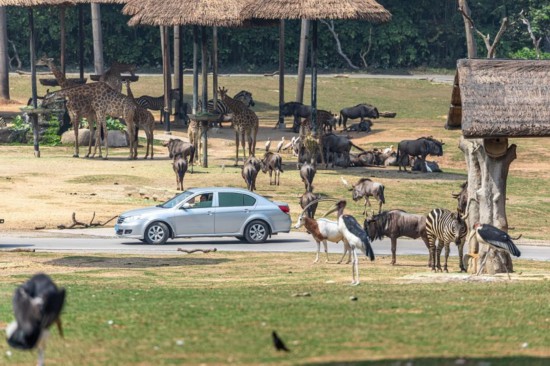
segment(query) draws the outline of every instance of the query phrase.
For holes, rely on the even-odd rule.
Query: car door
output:
[[[216,208],[215,223],[215,233],[218,235],[225,234],[238,235],[244,223],[248,218],[253,210],[256,203],[256,199],[246,194],[234,192],[218,192],[218,207]]]
[[[192,197],[184,204],[185,208],[181,207],[178,209],[174,217],[174,229],[176,233],[176,236],[189,236],[214,235],[214,221],[215,213],[213,205],[214,201],[214,192],[203,192]]]

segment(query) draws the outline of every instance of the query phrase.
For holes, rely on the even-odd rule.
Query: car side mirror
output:
[[[184,203],[181,208],[183,209],[187,209],[192,207],[191,204],[187,203]]]

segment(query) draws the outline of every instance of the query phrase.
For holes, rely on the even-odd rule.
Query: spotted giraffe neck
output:
[[[230,97],[226,94],[223,98],[223,101],[227,106],[230,109],[235,113],[239,113],[243,110],[247,107],[241,102]]]
[[[57,81],[59,85],[59,86],[64,87],[72,86],[72,84],[68,81],[67,80],[65,76],[56,66],[52,60],[51,60],[47,62],[47,64]]]

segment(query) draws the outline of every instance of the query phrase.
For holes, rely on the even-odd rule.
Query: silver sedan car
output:
[[[262,196],[247,190],[236,188],[211,187],[209,188],[195,188],[183,192],[166,202],[156,206],[128,211],[121,214],[115,226],[115,232],[119,237],[134,238],[152,244],[163,244],[170,238],[222,236],[234,236],[241,240],[245,240],[251,243],[259,243],[266,242],[267,238],[280,232],[290,232],[291,221],[288,204],[281,202],[274,202]]]

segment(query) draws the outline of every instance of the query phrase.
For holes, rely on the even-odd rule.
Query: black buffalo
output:
[[[292,132],[298,133],[300,129],[301,122],[301,118],[308,118],[311,114],[311,107],[299,102],[287,102],[280,106],[281,112],[285,117],[292,116],[294,117]]]
[[[406,171],[405,157],[411,156],[420,158],[424,162],[427,155],[442,156],[443,154],[443,143],[434,139],[431,137],[422,137],[415,140],[403,140],[398,144],[397,155],[397,159],[399,167],[399,171],[401,171],[401,166]],[[423,172],[427,171],[424,163],[421,167]]]
[[[343,129],[346,129],[346,125],[347,119],[354,119],[361,118],[362,123],[366,117],[373,118],[379,118],[379,113],[376,107],[368,104],[359,104],[352,107],[343,108],[340,112],[340,117],[338,123],[340,127],[343,123]]]

